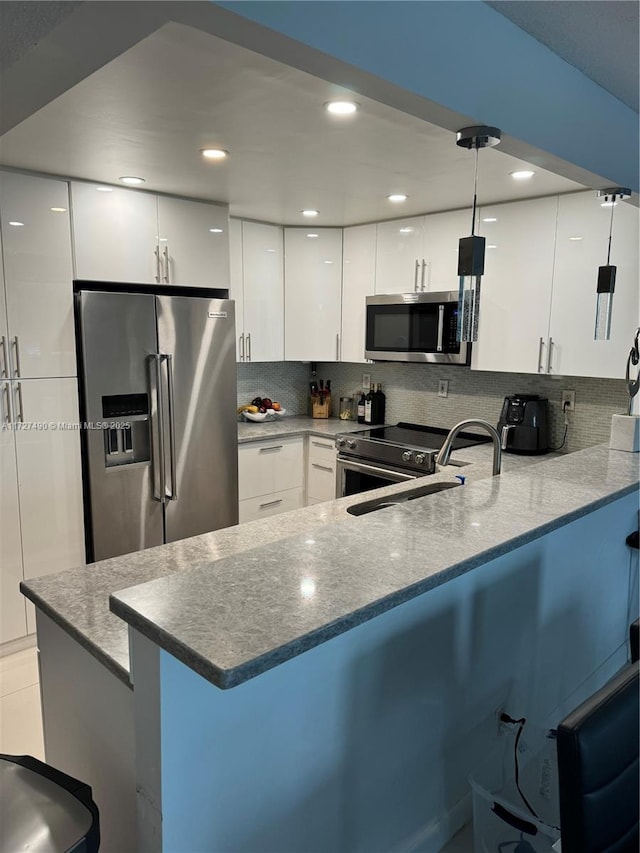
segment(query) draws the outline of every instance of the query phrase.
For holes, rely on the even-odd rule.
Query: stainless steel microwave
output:
[[[366,322],[365,357],[372,360],[435,363],[465,365],[470,363],[471,345],[457,341],[458,307],[458,291],[441,291],[437,292],[418,292],[370,296],[366,298]]]

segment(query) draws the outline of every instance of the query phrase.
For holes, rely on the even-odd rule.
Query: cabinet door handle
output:
[[[415,262],[414,281],[414,292],[418,292],[418,280],[419,262],[417,258]]]
[[[340,361],[340,334],[336,334],[336,361]]]
[[[160,280],[160,257],[159,246],[155,246],[154,252],[156,263],[156,272],[155,279],[158,284]]]
[[[15,397],[14,400],[14,410],[17,409],[17,416],[16,420],[21,423],[24,423],[24,410],[22,392],[22,383],[16,383],[15,389],[17,393],[18,406],[15,405]]]
[[[8,359],[7,344],[6,337],[3,335],[0,339],[0,345],[2,349],[3,357],[2,365],[0,371],[0,378],[9,378],[9,366]]]
[[[168,248],[168,244],[165,244],[163,252],[164,260],[164,282],[169,284],[170,280],[170,262]]]
[[[552,371],[552,359],[554,343],[552,337],[550,337],[549,340],[548,352],[547,371],[550,374]]]
[[[252,357],[251,350],[251,333],[247,333],[246,338],[246,344],[247,350],[246,361],[250,362]]]
[[[544,341],[543,337],[540,337],[539,342],[538,365],[538,373],[544,373],[543,353],[544,345]]]
[[[421,285],[420,287],[421,291],[425,291],[425,280],[426,266],[426,262],[423,258],[422,262],[421,281]]]
[[[283,499],[278,499],[276,500],[260,504],[258,508],[266,508],[268,507],[277,505],[283,502]]]
[[[312,441],[312,444],[315,446],[327,449],[334,449],[334,447],[332,444],[328,444],[316,441]]]
[[[15,361],[14,378],[21,378],[20,354],[19,347],[19,341],[18,336],[14,336],[13,342],[15,350]]]
[[[0,393],[0,417],[5,424],[11,424],[10,396],[8,383],[3,383]],[[6,394],[6,410],[3,403],[3,399]]]
[[[259,449],[259,453],[264,453],[277,451],[281,450],[285,446],[279,445],[281,446],[274,446],[270,447],[262,448]]]
[[[316,463],[312,463],[312,467],[321,470],[331,473],[335,473],[334,469],[328,466],[326,466]]]
[[[245,337],[244,333],[240,335],[239,340],[240,357],[240,361],[245,361]]]

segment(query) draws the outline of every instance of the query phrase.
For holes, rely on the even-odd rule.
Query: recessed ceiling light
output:
[[[140,177],[132,176],[125,176],[118,179],[123,183],[129,185],[138,185],[144,183],[145,179]]]
[[[210,233],[223,233],[223,229],[219,228],[211,228],[209,229]]]
[[[266,251],[270,253],[275,253],[276,251],[276,249],[272,248],[268,248]]]
[[[201,149],[201,153],[204,158],[212,160],[223,160],[228,156],[229,152],[226,150],[218,148],[205,148]]]
[[[325,105],[325,109],[330,113],[336,115],[349,115],[353,114],[357,111],[359,106],[356,102],[343,100],[329,101]]]
[[[306,237],[307,236],[309,238],[318,238],[319,235],[316,233],[307,233]]]
[[[314,209],[305,209],[300,212],[306,217],[314,217],[318,215],[319,211]]]
[[[569,239],[571,241],[580,241],[584,238],[581,236],[570,236]]]
[[[411,227],[403,227],[399,229],[399,233],[407,234],[408,233],[412,233],[414,229]]]
[[[332,264],[335,262],[332,260],[324,260],[324,263],[327,264]]]
[[[493,244],[489,244],[485,247],[488,249],[496,249],[497,247],[497,245]]]
[[[617,202],[613,201],[606,201],[601,203],[601,206],[604,207],[616,206],[617,204]]]
[[[60,207],[52,207],[49,209],[53,212],[66,212],[66,208]]]
[[[521,170],[517,171],[509,173],[511,177],[517,180],[523,180],[531,178],[534,174],[534,172],[530,170]]]
[[[488,223],[496,222],[497,220],[497,218],[493,217],[487,217],[482,219],[483,222]]]
[[[103,192],[111,192],[113,191],[113,187],[103,186],[97,186],[94,188],[98,191]]]
[[[388,200],[394,203],[398,203],[403,202],[407,200],[408,196],[404,194],[391,194],[387,196]]]
[[[19,221],[9,221],[9,225],[12,226],[16,227],[20,227],[24,226],[24,223]]]

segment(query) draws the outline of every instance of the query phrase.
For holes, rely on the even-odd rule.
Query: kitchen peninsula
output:
[[[103,814],[104,850],[283,851],[437,850],[470,815],[466,778],[495,736],[495,708],[503,706],[544,726],[617,668],[624,659],[626,630],[637,595],[637,567],[624,540],[637,525],[638,461],[636,456],[599,446],[569,455],[543,458],[506,457],[502,475],[491,478],[491,448],[477,445],[453,455],[465,463],[466,485],[354,519],[346,511],[361,495],[315,506],[22,584],[24,592],[37,606],[47,761],[88,780]],[[402,492],[412,486],[398,483],[366,497]],[[461,469],[446,468],[429,480],[452,480]],[[71,686],[63,680],[63,659],[77,674]],[[295,428],[286,417],[279,429]]]

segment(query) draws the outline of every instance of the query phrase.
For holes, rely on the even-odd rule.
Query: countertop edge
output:
[[[117,592],[109,595],[109,605],[112,612],[135,629],[220,689],[233,688],[311,649],[372,619],[381,614],[461,576],[474,569],[540,538],[638,490],[635,483],[624,486],[525,532],[451,565],[435,574],[368,604],[260,655],[228,669],[223,669],[152,622],[117,597]]]

